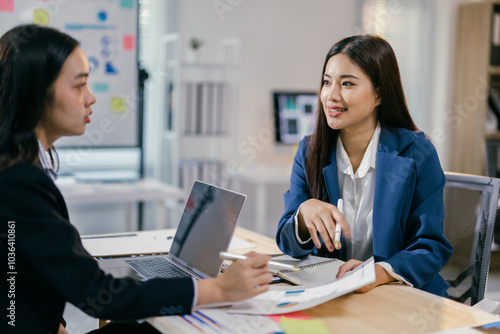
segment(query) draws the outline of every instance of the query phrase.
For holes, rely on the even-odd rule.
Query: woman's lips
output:
[[[332,117],[337,117],[345,112],[349,108],[329,108],[328,111],[328,115]]]

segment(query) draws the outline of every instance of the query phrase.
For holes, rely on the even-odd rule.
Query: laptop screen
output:
[[[212,277],[218,277],[222,262],[219,257],[219,253],[227,250],[243,206],[246,199],[246,195],[241,194],[211,185],[196,180],[194,184],[187,202],[171,247],[170,253],[195,268]]]

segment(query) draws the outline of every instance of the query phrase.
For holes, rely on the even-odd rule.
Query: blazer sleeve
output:
[[[32,276],[50,294],[57,298],[61,298],[75,305],[91,316],[109,319],[136,319],[159,315],[190,313],[194,296],[194,284],[192,278],[172,279],[152,279],[144,282],[128,278],[115,278],[99,269],[96,260],[83,248],[78,231],[68,222],[66,208],[61,195],[54,184],[41,169],[31,165],[25,164],[17,169],[19,172],[1,176],[0,183],[3,189],[0,193],[0,218],[6,220],[15,221],[17,267],[19,274]]]
[[[414,148],[416,181],[415,188],[408,217],[406,223],[402,222],[404,238],[403,249],[384,261],[389,263],[397,273],[409,280],[417,288],[422,288],[432,280],[439,278],[439,272],[447,262],[453,251],[452,246],[443,234],[444,207],[443,202],[443,190],[445,183],[445,177],[441,167],[437,153],[435,149],[428,139],[424,139],[425,143]]]
[[[313,252],[315,248],[313,242],[310,241],[304,245],[300,244],[296,238],[294,218],[299,207],[303,202],[311,198],[306,178],[305,161],[305,155],[307,143],[307,138],[304,138],[300,143],[296,154],[294,160],[290,182],[290,188],[284,195],[285,210],[279,222],[276,237],[277,245],[285,254],[296,257],[304,256]]]

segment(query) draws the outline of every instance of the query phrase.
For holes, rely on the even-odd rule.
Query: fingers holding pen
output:
[[[350,230],[346,220],[342,212],[335,205],[314,199],[307,200],[300,206],[298,214],[299,228],[299,235],[302,240],[306,240],[310,237],[317,248],[321,248],[321,239],[329,251],[333,251],[335,248],[340,249],[340,238],[337,243],[337,247],[335,247],[335,238],[336,226],[342,230],[347,238],[350,238]],[[340,230],[338,236],[340,237]]]
[[[350,239],[350,230],[347,222],[344,215],[343,200],[339,199],[337,203],[337,210],[332,213],[334,217],[335,222],[335,226],[334,247],[337,249],[341,249],[342,245],[341,244],[341,234],[343,230],[345,237]]]

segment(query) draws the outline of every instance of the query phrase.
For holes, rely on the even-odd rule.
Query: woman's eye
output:
[[[345,86],[351,86],[354,85],[350,82],[343,82],[342,85]]]
[[[324,79],[323,81],[323,85],[326,85],[330,83],[328,80]]]

